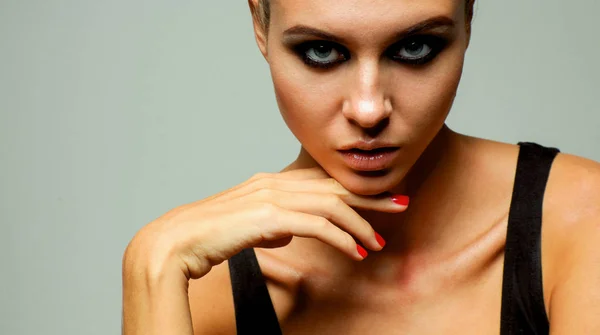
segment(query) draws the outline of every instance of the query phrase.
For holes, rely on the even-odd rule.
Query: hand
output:
[[[351,207],[384,212],[401,212],[406,209],[406,205],[398,205],[391,200],[391,194],[376,196],[362,196],[351,193],[319,167],[276,173],[258,173],[248,180],[230,189],[205,199],[173,209],[140,230],[128,248],[139,252],[130,251],[129,262],[141,261],[151,265],[152,271],[156,276],[167,269],[180,269],[188,280],[202,277],[214,266],[223,262],[244,249],[253,247],[270,248],[282,247],[290,243],[294,236],[315,238],[336,248],[357,261],[363,259],[367,252],[355,242],[355,238],[368,249],[377,251],[382,249],[374,229]]]

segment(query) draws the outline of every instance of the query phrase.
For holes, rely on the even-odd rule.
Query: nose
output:
[[[343,104],[342,110],[345,117],[360,126],[367,129],[375,127],[388,119],[393,109],[390,98],[385,96],[384,92],[379,68],[376,61],[357,65],[358,69],[352,74],[351,83],[349,83],[348,95]]]

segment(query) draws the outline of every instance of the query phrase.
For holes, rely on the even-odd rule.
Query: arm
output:
[[[143,227],[134,237],[124,254],[123,261],[123,334],[128,335],[192,335],[194,330],[188,295],[189,281],[205,277],[213,267],[222,264],[245,248],[254,247],[278,248],[288,245],[294,236],[318,239],[335,247],[355,261],[361,261],[365,258],[363,247],[356,243],[358,239],[367,248],[379,252],[383,247],[370,224],[355,211],[353,207],[392,213],[403,212],[408,206],[392,201],[391,194],[387,197],[379,197],[356,195],[346,190],[323,170],[317,167],[274,174],[263,173],[257,174],[247,181],[217,195],[175,208]],[[196,333],[202,333],[201,328],[215,331],[209,327],[216,322],[212,319],[207,323],[198,318]],[[209,310],[203,302],[194,301],[195,315]]]
[[[550,334],[554,335],[571,334],[600,334],[600,216],[596,222],[588,222],[581,225],[585,226],[576,234],[578,241],[561,261],[563,266],[557,265],[557,269],[561,267],[562,275],[557,273],[557,281],[552,292],[550,307]]]
[[[553,215],[549,237],[552,258],[548,273],[552,280],[549,303],[550,335],[582,334],[600,334],[600,164],[595,162],[574,156],[562,155],[561,159],[563,163],[557,170],[562,170],[556,182],[555,194],[559,194],[553,202],[557,207],[561,207],[558,215]]]
[[[145,258],[131,256],[147,249],[131,244],[123,258],[123,335],[159,335],[193,335],[192,324],[187,293],[188,287],[188,279],[179,271],[170,271],[158,270],[159,266],[147,264],[137,261],[133,263],[132,259],[140,260]]]

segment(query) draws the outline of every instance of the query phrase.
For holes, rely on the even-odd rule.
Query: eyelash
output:
[[[424,65],[432,60],[444,49],[448,42],[448,40],[440,36],[430,35],[419,35],[409,37],[395,44],[386,50],[385,54],[391,59],[398,62],[414,66]],[[325,69],[330,68],[350,59],[350,53],[342,46],[333,42],[322,40],[302,42],[294,48],[296,52],[305,64],[311,67]],[[306,54],[311,49],[325,46],[327,51],[334,50],[339,53],[341,59],[329,62],[323,62],[315,61]],[[413,41],[420,45],[428,46],[431,49],[425,56],[417,58],[410,58],[400,57],[396,55],[402,49],[410,45]]]

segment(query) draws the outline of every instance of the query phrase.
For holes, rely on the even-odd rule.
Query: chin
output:
[[[376,171],[357,171],[349,169],[341,169],[330,174],[345,188],[352,193],[359,195],[369,196],[383,194],[381,193],[389,192],[397,187],[402,181],[404,175],[402,175],[397,167],[388,169]]]

